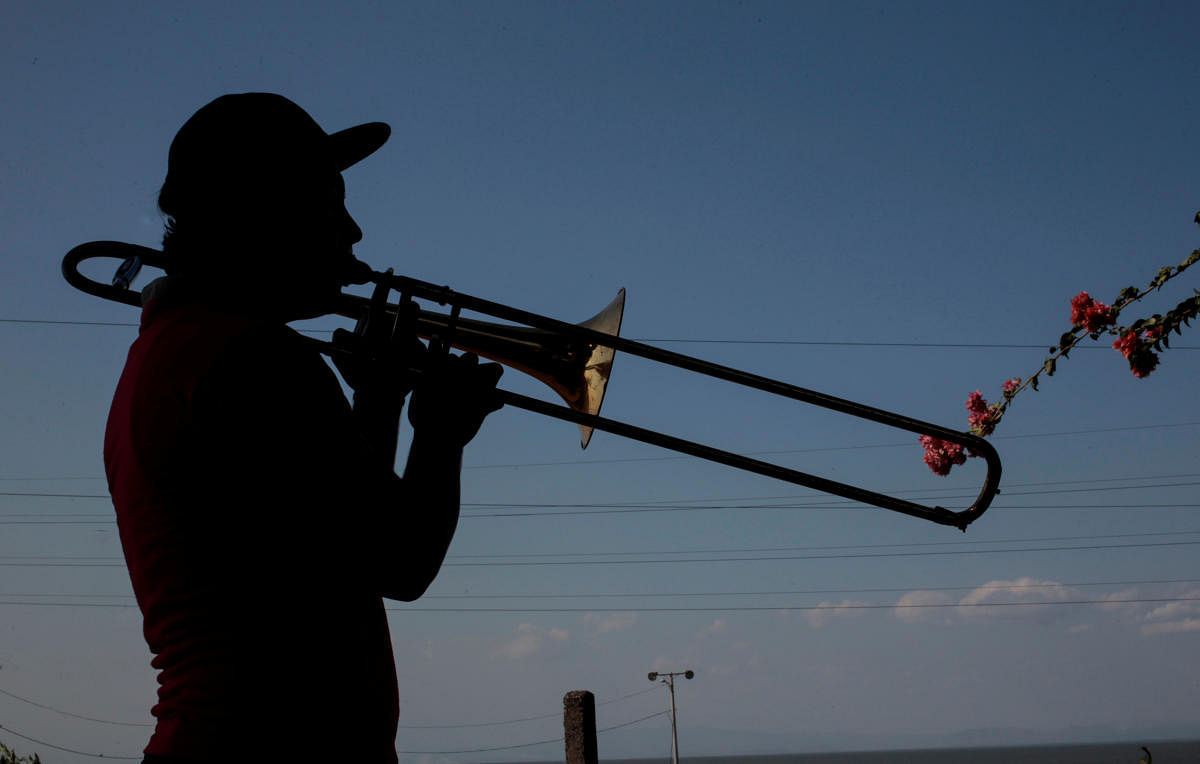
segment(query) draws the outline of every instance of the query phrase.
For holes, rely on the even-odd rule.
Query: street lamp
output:
[[[674,678],[678,675],[690,680],[695,676],[694,671],[688,670],[681,672],[649,672],[647,676],[650,682],[659,681],[668,686],[670,695],[672,738],[672,764],[678,764],[678,747],[676,721],[676,711],[674,689]],[[666,677],[661,679],[658,677]]]

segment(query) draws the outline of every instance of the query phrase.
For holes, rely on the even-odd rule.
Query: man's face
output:
[[[340,173],[331,170],[284,192],[277,219],[265,221],[264,229],[270,231],[273,242],[271,258],[277,282],[273,288],[287,291],[275,295],[287,313],[287,320],[313,317],[331,312],[354,262],[352,248],[362,237],[362,231],[346,209],[344,183]]]

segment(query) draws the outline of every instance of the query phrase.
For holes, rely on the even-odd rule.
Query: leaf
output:
[[[1166,266],[1160,268],[1154,279],[1151,281],[1150,288],[1160,288],[1167,280],[1171,278],[1173,271],[1172,267]]]
[[[1065,350],[1075,341],[1075,336],[1074,331],[1070,331],[1063,333],[1060,337],[1058,350]]]
[[[1029,381],[1032,388],[1036,393],[1038,390],[1038,378],[1037,373],[1031,377]]]
[[[1121,290],[1115,303],[1120,303],[1123,301],[1130,301],[1136,299],[1139,291],[1135,286],[1128,286]]]
[[[1054,358],[1050,358],[1045,361],[1043,365],[1043,369],[1047,374],[1047,376],[1053,376],[1055,372],[1056,368],[1056,361]]]

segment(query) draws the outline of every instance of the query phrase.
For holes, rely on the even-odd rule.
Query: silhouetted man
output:
[[[413,601],[426,590],[443,560],[458,520],[461,452],[494,404],[499,367],[467,357],[426,353],[416,338],[402,338],[400,345],[430,370],[418,379],[408,417],[415,431],[403,479],[394,474],[397,428],[409,381],[402,363],[339,360],[339,369],[355,391],[353,408],[323,358],[285,322],[329,313],[342,287],[358,278],[364,267],[350,252],[362,233],[345,208],[342,171],[381,147],[391,131],[384,123],[369,123],[329,135],[292,101],[267,93],[221,96],[189,118],[173,140],[159,206],[168,219],[163,243],[169,275],[146,287],[141,327],[115,394],[106,432],[105,462],[125,555],[160,685],[146,761],[302,761],[393,762],[398,713],[396,676],[382,597]]]

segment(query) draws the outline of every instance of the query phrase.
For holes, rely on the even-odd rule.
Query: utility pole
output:
[[[648,677],[650,682],[659,681],[669,687],[672,737],[672,764],[679,764],[676,719],[676,712],[674,688],[674,677],[683,676],[690,681],[695,676],[694,671],[687,670],[682,672],[649,672]],[[666,677],[661,679],[658,677]]]

